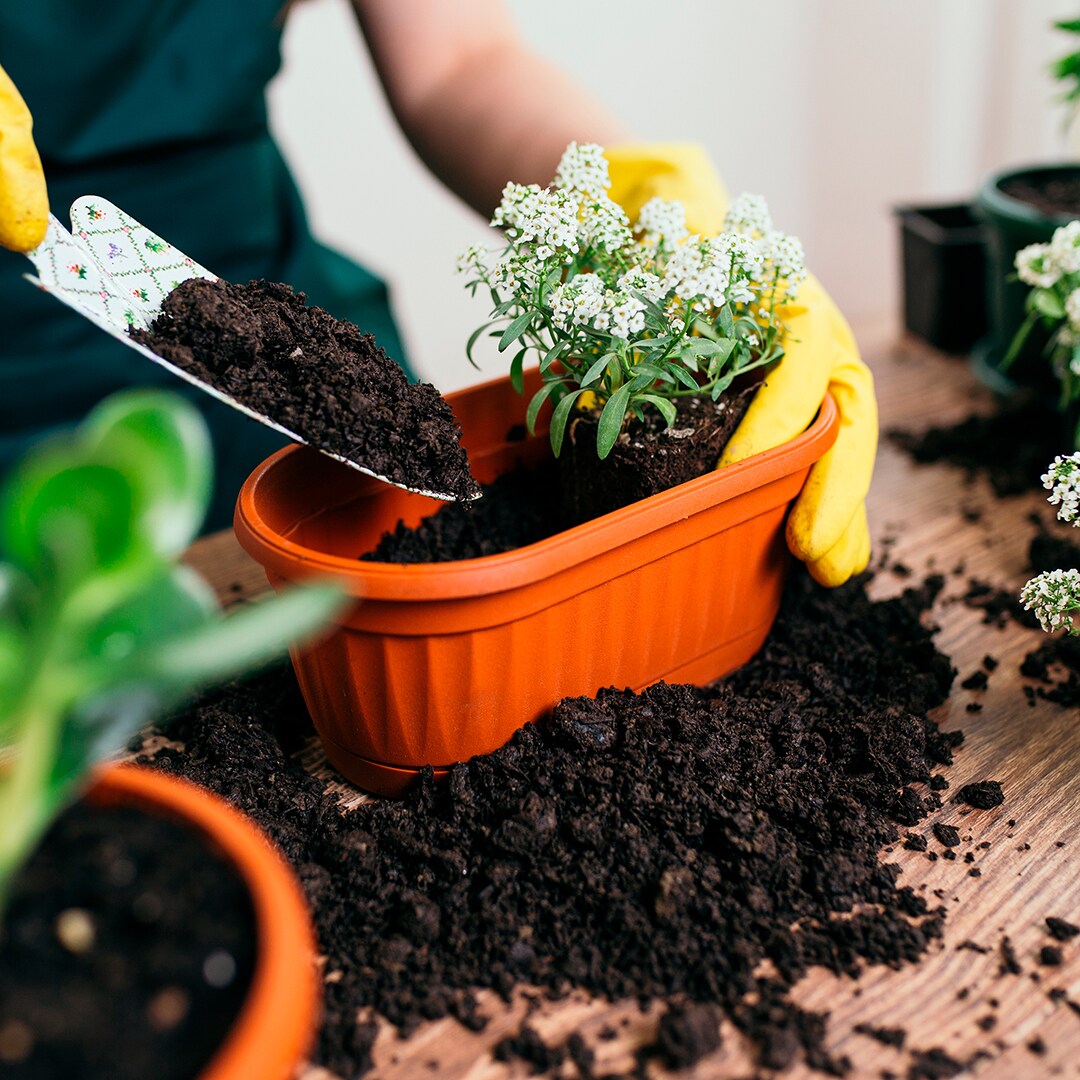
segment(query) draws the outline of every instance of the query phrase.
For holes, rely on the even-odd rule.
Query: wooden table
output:
[[[952,696],[935,714],[944,729],[961,727],[968,736],[946,776],[954,790],[970,780],[998,779],[1007,794],[1003,807],[965,815],[950,802],[932,819],[960,825],[963,851],[976,850],[979,878],[963,860],[930,862],[925,854],[899,849],[884,854],[903,868],[901,882],[940,893],[948,912],[945,938],[921,963],[898,970],[871,968],[856,982],[815,969],[796,987],[792,997],[807,1009],[830,1012],[828,1049],[851,1057],[854,1077],[907,1076],[913,1050],[941,1047],[958,1062],[989,1050],[968,1072],[986,1080],[1080,1075],[1080,1011],[1048,995],[1059,987],[1080,1004],[1080,938],[1063,944],[1065,962],[1059,967],[1039,966],[1035,956],[1046,943],[1044,917],[1058,916],[1080,924],[1080,839],[1080,720],[1074,712],[1040,700],[1030,708],[1018,670],[1021,659],[1043,641],[1041,634],[1010,623],[1002,628],[982,624],[981,613],[957,601],[972,576],[1015,590],[1024,582],[1031,511],[1046,507],[1039,494],[996,501],[982,477],[968,484],[962,471],[945,465],[918,466],[883,439],[868,507],[878,554],[889,544],[890,560],[910,567],[917,581],[934,568],[946,574],[947,585],[933,612],[940,629],[938,642],[960,671]],[[941,356],[912,341],[895,342],[871,333],[859,337],[877,379],[883,431],[895,426],[913,430],[954,421],[993,404],[962,360]],[[378,1077],[432,1076],[477,1079],[529,1075],[524,1064],[502,1065],[491,1059],[490,1047],[518,1029],[527,1003],[519,999],[509,1008],[490,995],[481,998],[492,1019],[484,1032],[472,1034],[450,1019],[428,1024],[403,1043],[389,1028],[380,1035],[375,1057]],[[578,1030],[596,1051],[598,1073],[629,1073],[635,1047],[651,1040],[660,1009],[643,1014],[633,1002],[611,1004],[576,996],[541,1008],[528,1022],[553,1043]],[[247,558],[228,533],[195,544],[189,557],[229,603],[240,602],[266,588],[262,571]],[[725,1021],[723,1047],[686,1074],[695,1078],[746,1077],[754,1069],[741,1036]],[[332,772],[315,742],[302,753],[302,762],[354,804],[365,797]],[[907,1029],[906,1047],[900,1052],[852,1030],[858,1023]],[[990,653],[1001,661],[984,692],[962,690],[958,685]],[[1000,941],[1009,935],[1024,973],[1000,974]],[[871,591],[880,598],[901,590],[907,581],[887,570],[877,576]],[[609,1024],[620,1030],[618,1039],[598,1042],[596,1033]],[[324,1069],[307,1068],[302,1080],[330,1080]],[[1038,1036],[1046,1052],[1037,1056],[1027,1045]],[[816,1076],[799,1064],[784,1076]],[[989,1015],[997,1019],[989,1032],[978,1025]],[[984,704],[981,713],[965,711],[972,700]]]

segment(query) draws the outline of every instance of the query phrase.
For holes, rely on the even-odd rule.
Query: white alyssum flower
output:
[[[731,281],[731,259],[728,252],[721,246],[695,236],[690,238],[674,252],[665,269],[663,280],[665,293],[673,292],[678,299],[690,304],[697,311],[721,307],[729,300],[728,291]]]
[[[681,202],[664,200],[655,196],[641,207],[635,227],[635,232],[642,234],[644,243],[655,248],[663,247],[670,251],[684,241],[689,235],[686,223],[685,209]]]
[[[1044,243],[1030,244],[1017,252],[1014,260],[1016,270],[1021,281],[1034,287],[1049,288],[1058,281],[1061,271],[1051,257],[1050,246]]]
[[[556,287],[549,296],[553,320],[562,330],[569,330],[575,326],[593,325],[596,318],[604,311],[607,289],[602,279],[594,273],[584,273],[576,276],[569,281]]]
[[[616,282],[618,289],[626,293],[638,292],[645,296],[647,300],[654,302],[661,301],[665,294],[664,284],[657,275],[640,267],[635,266],[620,276]]]
[[[1080,220],[1075,220],[1055,230],[1049,246],[1049,254],[1051,263],[1058,268],[1061,273],[1068,274],[1080,271]]]
[[[579,233],[583,246],[602,248],[609,252],[616,252],[632,246],[633,236],[629,227],[629,221],[623,208],[605,195],[589,196],[582,204],[579,216]]]
[[[505,294],[524,294],[531,293],[538,287],[542,265],[534,258],[509,252],[498,260],[490,276],[490,282]]]
[[[1047,499],[1050,504],[1057,506],[1057,517],[1063,522],[1080,524],[1077,519],[1080,514],[1080,451],[1067,456],[1057,455],[1041,478],[1043,487],[1051,492]]]
[[[801,242],[795,237],[776,231],[766,233],[759,243],[766,266],[765,281],[771,281],[774,277],[785,283],[785,291],[788,299],[794,299],[800,286],[807,276],[804,251]]]
[[[1026,583],[1021,590],[1020,597],[1025,609],[1035,613],[1044,631],[1049,632],[1066,628],[1070,634],[1080,633],[1073,623],[1073,612],[1080,609],[1080,571],[1073,569],[1066,570],[1056,569],[1040,574]]]
[[[725,217],[723,229],[727,232],[737,232],[749,235],[765,235],[774,231],[771,217],[766,201],[762,196],[750,193],[741,193],[731,204]]]
[[[456,266],[457,272],[474,276],[480,280],[487,280],[487,267],[486,263],[487,251],[481,244],[472,244],[458,256]]]
[[[580,249],[579,234],[579,210],[577,201],[567,192],[543,189],[536,185],[521,185],[511,182],[504,189],[502,199],[492,219],[492,225],[505,227],[516,244],[533,244],[538,258],[542,249],[544,253],[542,261],[557,252],[573,255]]]
[[[610,333],[615,337],[625,340],[642,331],[645,325],[644,306],[636,297],[622,292],[611,294],[608,300],[611,318]]]
[[[603,148],[596,144],[571,142],[563,154],[556,172],[554,182],[555,186],[565,191],[577,191],[592,197],[606,192],[611,186],[609,166],[603,152]]]
[[[1066,298],[1064,305],[1066,314],[1071,329],[1076,330],[1080,330],[1080,287],[1070,292]]]

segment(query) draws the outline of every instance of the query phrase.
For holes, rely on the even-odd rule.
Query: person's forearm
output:
[[[480,213],[490,216],[507,181],[546,183],[551,180],[563,150],[571,140],[609,145],[628,140],[620,124],[567,76],[522,44],[500,0],[354,0],[363,31],[385,91],[401,128],[422,159],[441,180]]]
[[[535,55],[522,49],[517,51],[493,50],[434,90],[408,117],[401,117],[402,128],[421,158],[451,189],[482,214],[490,216],[507,181],[546,185],[552,178],[562,153],[570,141],[593,142],[608,146],[630,140],[617,121],[562,73]]]

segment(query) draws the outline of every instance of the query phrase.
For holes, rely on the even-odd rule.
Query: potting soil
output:
[[[245,285],[191,278],[172,290],[149,331],[133,329],[130,335],[172,363],[301,436],[313,446],[335,452],[398,484],[466,499],[477,493],[452,410],[431,384],[410,384],[401,368],[379,347],[372,336],[312,305],[286,285],[257,280]]]
[[[686,1047],[714,1047],[697,1010],[690,1030],[676,1022],[693,1003],[716,1006],[752,1041],[760,1065],[778,1070],[800,1058],[834,1075],[847,1067],[825,1050],[826,1018],[799,1010],[788,990],[812,964],[853,976],[867,965],[914,962],[942,932],[943,912],[898,880],[899,872],[880,852],[938,804],[945,781],[932,770],[949,763],[962,735],[939,730],[927,713],[947,696],[955,672],[920,620],[942,585],[939,578],[891,600],[871,603],[862,580],[824,591],[800,573],[792,578],[778,621],[760,655],[725,681],[708,688],[661,684],[637,694],[613,689],[561,702],[549,720],[519,731],[505,748],[454,768],[442,786],[426,778],[405,800],[372,802],[349,811],[288,756],[302,741],[306,714],[290,672],[282,669],[215,693],[180,718],[173,731],[187,749],[160,751],[154,763],[219,791],[258,820],[297,868],[311,903],[325,960],[326,1015],[314,1059],[347,1079],[366,1073],[377,1025],[356,1011],[366,1005],[406,1034],[448,1012],[474,1028],[485,1024],[473,991],[488,987],[505,996],[524,984],[556,997],[575,987],[609,999],[668,1000],[677,1010],[653,1050],[664,1059],[686,1064]],[[580,1046],[570,1056],[583,1076],[590,1055]]]
[[[200,1073],[225,1037],[246,996],[255,960],[254,914],[248,891],[233,869],[221,860],[192,829],[135,808],[77,806],[61,816],[16,879],[0,933],[0,1074],[7,1080],[148,1080],[189,1080]]]
[[[970,474],[981,474],[987,477],[996,495],[1003,497],[1041,489],[1041,478],[1055,455],[1071,452],[1070,439],[1061,415],[1040,401],[1035,400],[986,415],[973,415],[949,427],[933,427],[919,434],[903,431],[889,431],[890,439],[922,464],[944,462],[962,467]]]

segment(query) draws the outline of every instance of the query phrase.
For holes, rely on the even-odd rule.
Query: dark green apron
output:
[[[291,175],[268,132],[264,89],[278,67],[283,0],[123,0],[100,6],[80,0],[35,0],[0,7],[0,62],[19,87],[35,118],[35,137],[44,162],[53,212],[66,224],[68,206],[78,195],[93,194],[107,198],[219,275],[235,282],[260,277],[291,284],[314,303],[374,334],[389,354],[404,364],[403,347],[391,314],[385,285],[361,267],[313,240]],[[128,385],[162,385],[194,400],[209,423],[215,442],[216,488],[207,530],[227,527],[239,487],[254,466],[283,442],[280,436],[186,384],[119,343],[20,278],[33,268],[25,258],[0,250],[0,473],[42,434],[75,424],[103,396]]]

